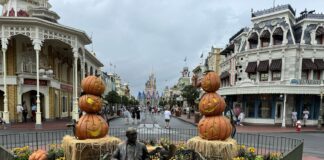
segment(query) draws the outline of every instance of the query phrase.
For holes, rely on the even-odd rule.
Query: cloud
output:
[[[124,82],[128,82],[131,86],[131,93],[136,96],[139,91],[143,91],[149,75],[153,70],[157,79],[157,87],[160,93],[166,85],[173,86],[181,75],[180,72],[185,65],[183,59],[187,56],[187,63],[190,71],[201,62],[200,56],[202,52],[206,56],[212,46],[221,48],[225,46],[229,38],[233,35],[241,28],[251,25],[251,7],[255,10],[262,10],[272,7],[274,1],[263,0],[166,0],[49,0],[52,5],[52,10],[58,13],[61,18],[58,23],[83,30],[93,37],[93,46],[95,52],[98,58],[105,64],[104,71],[110,72],[114,70],[108,67],[110,62],[116,65],[116,71],[121,77]],[[275,0],[276,4],[285,4],[289,3],[297,9],[297,13],[306,8],[310,10],[324,11],[321,7],[324,3],[322,0],[313,0],[312,3],[305,3],[301,1],[291,0]]]

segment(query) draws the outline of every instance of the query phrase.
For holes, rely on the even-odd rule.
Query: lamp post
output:
[[[323,84],[321,84],[320,89],[321,87],[320,94],[320,100],[319,113],[318,120],[318,124],[317,128],[320,130],[321,130],[322,124],[322,106],[323,92],[323,88],[322,90]]]

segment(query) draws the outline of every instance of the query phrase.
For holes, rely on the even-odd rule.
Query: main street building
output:
[[[298,113],[298,119],[302,119],[302,112],[306,107],[310,113],[307,124],[316,125],[319,119],[321,99],[323,93],[324,65],[324,15],[315,13],[315,11],[303,11],[298,18],[291,5],[284,5],[260,11],[252,12],[251,17],[252,24],[251,27],[243,28],[230,38],[229,43],[221,53],[226,57],[221,64],[222,71],[221,76],[222,86],[219,92],[225,98],[228,105],[235,108],[241,108],[245,113],[245,122],[249,123],[272,124],[279,124],[283,126],[287,124],[292,124],[291,117],[291,112],[295,109]]]
[[[85,46],[91,43],[89,36],[83,31],[56,23],[59,17],[55,12],[49,10],[51,6],[47,0],[0,0],[0,3],[3,7],[2,16],[0,16],[0,27],[1,45],[0,68],[1,73],[0,80],[0,116],[7,122],[12,122],[17,121],[16,106],[24,101],[26,102],[28,111],[28,117],[31,117],[31,105],[37,103],[37,108],[36,125],[41,124],[41,120],[67,117],[71,116],[76,119],[78,114],[77,99],[80,92],[80,80],[87,75],[93,75],[100,72],[100,67],[104,66],[93,54],[86,50]]]

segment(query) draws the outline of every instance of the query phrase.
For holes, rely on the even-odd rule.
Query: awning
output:
[[[221,73],[220,78],[223,79],[228,78],[230,75],[231,74],[227,71],[225,71]]]
[[[317,67],[318,70],[324,70],[324,63],[323,59],[315,59],[314,62]]]
[[[250,73],[255,73],[256,71],[257,66],[257,62],[249,62],[247,67],[246,68],[245,72]]]
[[[281,71],[282,63],[282,59],[275,59],[277,60],[272,60],[270,67],[270,70],[273,71]]]
[[[316,70],[317,68],[317,67],[313,62],[311,59],[303,59],[302,62],[302,70]]]
[[[264,60],[266,61],[260,61],[260,62],[257,69],[258,72],[268,72],[269,64],[269,60]]]

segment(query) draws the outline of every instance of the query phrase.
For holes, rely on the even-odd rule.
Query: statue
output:
[[[118,146],[114,153],[113,152],[112,160],[148,160],[148,152],[146,147],[144,144],[137,141],[137,132],[135,128],[128,128],[126,132],[126,134],[127,140],[124,142],[118,145]]]

